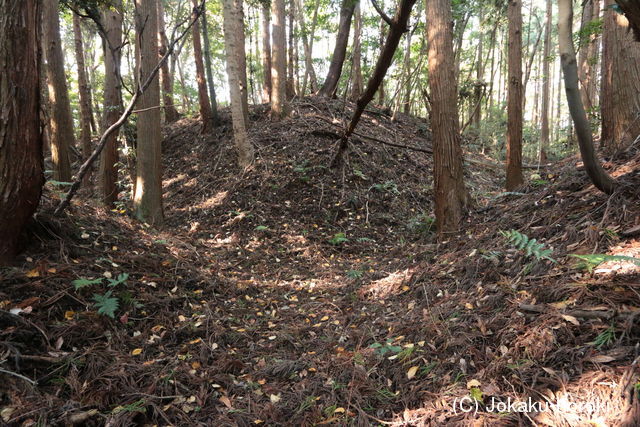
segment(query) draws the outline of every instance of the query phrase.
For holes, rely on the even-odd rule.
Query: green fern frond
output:
[[[534,257],[539,261],[545,259],[554,263],[557,261],[552,257],[553,249],[544,249],[544,244],[538,242],[537,239],[530,239],[527,235],[515,230],[511,230],[507,231],[500,231],[500,234],[517,249],[524,252],[526,257]]]

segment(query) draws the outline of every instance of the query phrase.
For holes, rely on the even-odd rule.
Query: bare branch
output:
[[[388,25],[392,27],[393,23],[391,19],[378,5],[376,0],[371,0],[371,2],[373,6],[377,12]]]

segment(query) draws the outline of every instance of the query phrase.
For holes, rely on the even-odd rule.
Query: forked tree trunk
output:
[[[136,181],[134,197],[135,216],[141,221],[158,227],[163,225],[164,220],[162,204],[161,133],[161,118],[160,111],[157,107],[160,103],[160,93],[158,76],[156,76],[146,91],[140,95],[137,105],[138,112],[137,129]],[[157,26],[157,0],[135,0],[136,14],[136,40],[138,47],[137,67],[139,71],[140,82],[146,81],[158,63]],[[193,33],[199,38],[199,31]]]
[[[271,118],[274,120],[280,120],[286,113],[285,101],[286,89],[286,42],[285,19],[285,11],[284,0],[272,0],[272,17],[273,21],[272,30],[272,35],[273,43],[272,48],[271,89]]]
[[[583,162],[588,175],[596,187],[607,194],[612,194],[616,187],[616,183],[606,172],[602,167],[595,153],[591,131],[591,127],[586,115],[581,99],[578,83],[578,74],[575,50],[573,44],[572,32],[573,12],[572,0],[559,0],[559,17],[558,32],[560,56],[565,83],[565,89],[569,108],[576,132]]]
[[[355,7],[359,0],[342,0],[338,32],[335,46],[328,72],[323,85],[318,94],[326,97],[334,97],[336,92],[345,59],[352,19],[354,13]]]
[[[521,11],[522,5],[521,0],[509,0],[508,7],[509,36],[508,83],[508,92],[507,109],[508,119],[506,165],[506,191],[511,191],[524,183],[522,171],[522,137],[523,133],[522,72],[522,18]]]
[[[264,1],[262,4],[262,37],[261,35],[262,43],[262,62],[264,74],[263,89],[263,102],[267,103],[271,102],[272,82],[272,78],[271,71],[272,67],[271,46],[271,40],[270,28],[271,24],[270,13],[270,7],[268,2]]]
[[[84,55],[83,39],[82,34],[80,19],[78,15],[74,13],[73,18],[74,44],[78,78],[78,84],[80,103],[80,118],[81,132],[80,136],[83,162],[91,155],[91,126],[92,118],[90,89],[88,85]],[[89,185],[90,174],[86,174],[84,184]]]
[[[179,115],[173,101],[173,80],[169,70],[169,65],[166,61],[162,66],[160,72],[160,80],[162,89],[163,101],[163,108],[165,116],[165,121],[168,123],[173,123],[179,119]],[[159,57],[161,57],[165,54],[169,42],[166,35],[165,26],[164,11],[163,0],[158,0],[158,33]]]
[[[209,97],[211,105],[213,126],[217,126],[219,123],[219,119],[216,94],[213,76],[212,62],[208,26],[206,6],[201,14],[202,24],[202,29],[204,45],[204,56],[207,80],[209,92]]]
[[[611,8],[614,0],[605,0],[604,17],[603,46],[601,93],[600,101],[602,121],[601,145],[608,153],[614,153],[630,145],[640,133],[640,121],[637,117],[640,113],[640,43],[634,41],[633,34],[629,29],[629,20]]]
[[[547,153],[549,148],[550,140],[549,109],[551,99],[550,96],[550,65],[549,67],[551,48],[552,6],[552,0],[547,0],[546,10],[545,37],[543,51],[542,87],[541,118],[541,139],[539,155],[539,163],[547,163]]]
[[[459,230],[461,221],[468,204],[468,194],[464,184],[462,157],[459,128],[456,79],[453,46],[451,1],[447,0],[428,0],[426,4],[427,36],[429,75],[429,82],[432,103],[431,122],[433,137],[434,167],[434,192],[436,227],[440,236]]]
[[[356,107],[352,116],[339,142],[337,151],[333,159],[331,166],[336,167],[342,164],[343,157],[348,147],[348,142],[349,138],[353,133],[366,107],[374,97],[385,77],[387,72],[393,61],[393,57],[403,33],[407,30],[407,25],[411,10],[416,0],[401,0],[399,4],[393,19],[384,16],[389,21],[390,29],[387,38],[380,55],[377,60],[372,74],[368,81],[365,89],[356,102]]]
[[[230,89],[231,107],[233,130],[238,159],[238,165],[243,168],[249,166],[253,161],[253,147],[248,139],[246,117],[243,110],[241,78],[240,63],[239,58],[243,55],[244,49],[244,45],[238,43],[235,30],[233,26],[238,24],[235,20],[236,18],[234,9],[236,0],[223,0],[224,31],[226,58],[228,81]]]
[[[103,40],[103,49],[105,61],[105,70],[103,100],[104,106],[101,128],[103,132],[117,121],[122,111],[122,101],[120,73],[122,34],[122,4],[120,0],[113,2],[113,8],[106,7],[102,15],[103,24],[106,34],[106,40]],[[116,165],[118,161],[118,131],[115,131],[109,138],[101,154],[99,170],[99,179],[101,198],[104,205],[108,208],[112,208],[117,198],[118,192],[117,188],[118,172]]]
[[[352,52],[353,50],[352,65],[352,79],[351,100],[356,101],[360,95],[363,89],[363,79],[361,65],[361,58],[362,54],[361,43],[362,21],[360,6],[358,2],[354,14],[354,30],[353,45]]]
[[[43,173],[42,140],[39,117],[40,109],[39,71],[40,63],[39,29],[40,25],[40,0],[0,0],[0,29],[0,57],[2,58],[0,68],[0,177],[0,257],[0,265],[8,265],[17,253],[20,234],[27,222],[38,206],[44,181]]]
[[[71,171],[69,155],[70,146],[74,145],[74,135],[73,122],[66,79],[60,33],[59,16],[59,0],[43,0],[44,38],[47,76],[50,113],[50,138],[54,180],[66,182],[71,181]]]
[[[198,94],[200,114],[203,125],[202,126],[202,133],[210,133],[214,126],[212,117],[213,115],[209,98],[205,73],[200,33],[200,26],[198,21],[196,21],[192,28],[195,69],[196,69],[196,78],[198,90]],[[198,0],[191,0],[194,9],[198,8]]]

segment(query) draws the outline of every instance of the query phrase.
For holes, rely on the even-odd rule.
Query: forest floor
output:
[[[214,135],[200,135],[198,121],[186,118],[164,129],[164,192],[166,225],[160,232],[133,220],[126,204],[107,212],[83,194],[62,219],[49,215],[60,195],[50,187],[30,232],[29,245],[15,267],[0,270],[0,423],[11,425],[241,425],[567,425],[637,425],[639,384],[637,368],[640,303],[639,267],[625,262],[607,262],[590,271],[578,268],[574,254],[638,255],[640,156],[631,151],[604,166],[626,185],[610,198],[596,191],[571,157],[542,172],[516,193],[503,193],[499,169],[482,155],[467,153],[466,180],[475,203],[460,234],[438,244],[433,233],[430,139],[427,122],[401,114],[393,123],[385,111],[372,109],[365,114],[344,169],[328,169],[337,132],[353,106],[337,101],[306,99],[295,102],[291,119],[271,124],[264,106],[252,109],[250,137],[258,153],[253,170],[237,170],[228,114]],[[541,260],[515,248],[500,232],[515,229],[554,251]],[[493,408],[496,401],[521,401],[548,403],[538,407]],[[108,312],[109,297],[119,300],[112,317],[98,313],[97,300]],[[418,152],[380,142],[420,147]]]

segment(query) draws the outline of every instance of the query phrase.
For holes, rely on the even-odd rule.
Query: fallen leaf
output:
[[[275,404],[276,403],[277,403],[281,400],[281,396],[280,394],[276,395],[272,394],[270,396],[270,401]]]
[[[140,348],[135,348],[137,349],[132,350],[131,354],[135,356],[139,355],[144,351]]]
[[[419,368],[419,366],[412,366],[407,372],[407,377],[408,379],[412,379],[416,374]]]
[[[576,317],[569,315],[562,315],[562,318],[567,321],[579,327],[580,323]]]
[[[34,268],[26,273],[26,277],[31,278],[35,278],[40,276],[40,274],[38,270]]]
[[[473,387],[480,387],[481,385],[481,384],[478,380],[474,379],[467,382],[467,388],[470,389]]]
[[[227,408],[232,409],[234,409],[230,400],[227,396],[223,396],[219,398],[219,401],[224,404]]]
[[[74,311],[68,310],[70,311],[65,311],[65,312],[64,316],[66,320],[71,320],[73,319],[76,312]]]

